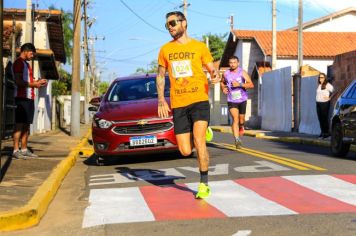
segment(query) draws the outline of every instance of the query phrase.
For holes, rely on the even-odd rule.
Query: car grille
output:
[[[156,123],[141,125],[122,126],[118,126],[113,129],[114,132],[118,134],[126,134],[124,135],[131,134],[138,134],[155,133],[162,132],[170,129],[173,127],[173,123],[169,122],[164,122],[166,123]]]

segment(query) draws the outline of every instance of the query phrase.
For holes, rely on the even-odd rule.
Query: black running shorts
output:
[[[179,134],[187,133],[192,132],[194,122],[199,121],[207,121],[209,124],[210,118],[210,105],[208,101],[202,101],[204,102],[200,102],[194,103],[184,107],[174,108],[173,110],[173,114],[174,130],[176,135]]]
[[[228,102],[228,109],[230,110],[231,108],[235,108],[239,110],[239,114],[242,115],[246,114],[246,107],[247,101],[243,101],[245,102],[237,103]]]
[[[25,98],[15,98],[15,103],[17,107],[16,106],[15,117],[16,123],[28,124],[32,124],[34,116],[34,100]]]

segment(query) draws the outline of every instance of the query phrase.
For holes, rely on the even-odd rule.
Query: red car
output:
[[[117,78],[111,85],[105,95],[101,99],[99,108],[93,106],[91,110],[99,109],[93,117],[92,130],[92,134],[94,149],[98,159],[104,159],[119,155],[159,152],[166,151],[178,151],[177,144],[174,132],[173,119],[171,113],[169,118],[159,118],[157,111],[158,99],[157,101],[156,78],[154,74]],[[169,80],[167,76],[165,84],[166,84],[165,95],[167,102],[169,102]]]

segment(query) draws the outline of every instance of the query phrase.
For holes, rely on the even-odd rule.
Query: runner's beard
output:
[[[177,29],[176,33],[173,35],[171,32],[171,36],[176,40],[183,36],[184,32],[184,30],[180,28],[181,29]]]

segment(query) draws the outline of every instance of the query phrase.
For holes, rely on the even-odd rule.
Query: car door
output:
[[[356,139],[356,84],[354,81],[350,86],[345,92],[342,103],[340,105],[340,114],[342,114],[342,119],[343,121],[345,138],[348,139]]]

